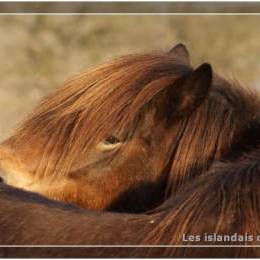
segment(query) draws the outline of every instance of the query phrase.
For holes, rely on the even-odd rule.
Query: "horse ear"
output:
[[[176,81],[173,86],[168,89],[167,97],[167,106],[170,107],[170,114],[175,116],[173,117],[184,116],[193,111],[206,99],[210,90],[212,83],[212,69],[210,64],[204,63],[195,70],[187,75],[183,76]]]
[[[188,51],[185,45],[181,43],[180,43],[176,45],[168,52],[168,53],[173,56],[177,58],[177,59],[181,61],[185,64],[190,65],[190,59],[189,55],[190,56]]]

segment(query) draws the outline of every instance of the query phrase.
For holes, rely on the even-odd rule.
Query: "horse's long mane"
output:
[[[131,122],[148,102],[161,90],[166,87],[176,79],[191,70],[190,68],[176,61],[174,57],[164,54],[157,54],[153,55],[131,55],[122,57],[93,70],[88,71],[79,75],[64,83],[64,85],[55,92],[47,97],[20,126],[6,143],[10,147],[14,147],[17,152],[24,151],[20,154],[26,153],[26,146],[41,152],[33,157],[37,159],[35,170],[38,174],[43,174],[51,171],[53,175],[58,174],[66,174],[77,160],[84,156],[89,147],[111,133],[116,129],[123,129]]]

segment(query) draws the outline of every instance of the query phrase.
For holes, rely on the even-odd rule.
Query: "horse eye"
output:
[[[106,138],[97,145],[97,149],[103,152],[106,152],[111,151],[115,149],[120,147],[122,143],[117,137],[114,136],[110,136]]]
[[[105,144],[114,144],[121,143],[121,142],[117,137],[113,136],[108,136],[110,137],[107,137],[104,141]]]

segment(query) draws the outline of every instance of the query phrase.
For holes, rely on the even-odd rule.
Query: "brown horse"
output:
[[[11,137],[1,145],[1,167],[4,172],[3,178],[7,184],[39,193],[51,198],[74,203],[86,208],[143,211],[154,207],[162,201],[166,194],[165,189],[175,147],[182,135],[182,129],[191,113],[197,109],[206,98],[211,87],[212,75],[210,66],[205,64],[194,71],[187,64],[186,50],[182,45],[178,45],[170,53],[154,55],[132,55],[121,58],[92,71],[84,73],[65,83],[63,87],[45,99],[42,103]]]
[[[74,209],[69,206],[45,200],[39,196],[2,186],[0,201],[0,226],[2,234],[0,244],[117,244],[146,245],[201,244],[219,244],[215,241],[183,241],[183,234],[193,234],[203,237],[205,233],[230,234],[234,233],[256,235],[259,230],[260,203],[259,196],[259,118],[260,99],[256,93],[213,74],[210,65],[204,64],[195,70],[190,67],[187,50],[183,45],[177,45],[168,54],[130,55],[114,61],[95,70],[80,75],[69,81],[60,89],[45,99],[12,136],[0,146],[2,178],[8,184],[45,195],[50,198],[73,203],[82,207],[108,210],[144,212],[150,209],[149,213],[141,214],[97,213]],[[258,255],[258,250],[252,247],[211,249],[164,247],[140,251],[136,248],[128,248],[126,255],[133,256],[141,255],[190,256],[214,255],[237,256]],[[125,254],[120,250],[99,249],[88,251],[81,249],[76,255],[103,256],[110,252],[113,257]],[[53,256],[63,256],[63,250],[51,250],[42,254]],[[250,241],[244,239],[240,244],[258,244],[256,240]],[[30,249],[20,252],[35,252]]]

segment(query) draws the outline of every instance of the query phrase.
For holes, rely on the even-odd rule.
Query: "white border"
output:
[[[134,2],[132,3],[139,2],[227,2],[225,1],[232,2],[244,2],[244,0],[216,0],[218,1],[210,0],[111,0],[113,1],[109,0],[3,0],[6,2],[47,2],[74,2],[72,1],[81,2],[98,2],[96,3],[101,2]],[[252,0],[252,2],[260,2],[260,0]],[[250,1],[251,3],[251,0]]]
[[[76,16],[76,15],[83,16],[206,16],[210,15],[215,16],[213,15],[220,16],[256,16],[260,15],[260,13],[0,13],[0,16],[5,16],[9,15],[16,16],[29,16],[33,15],[48,16]]]

